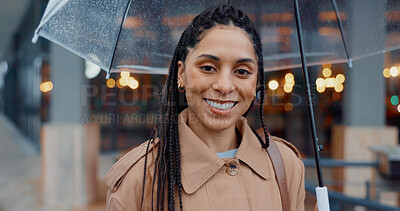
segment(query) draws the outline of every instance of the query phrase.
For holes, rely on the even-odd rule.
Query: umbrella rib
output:
[[[349,67],[352,68],[352,61],[349,56],[347,45],[344,36],[344,32],[342,23],[340,15],[336,2],[336,0],[331,0],[332,4],[333,7],[336,15],[336,19],[340,30],[340,32],[342,39],[343,44],[346,56]]]
[[[117,36],[114,42],[114,49],[112,54],[112,58],[107,71],[106,79],[109,79],[111,70],[111,67],[113,63],[115,57],[115,53],[117,48],[118,40],[119,38],[123,27],[122,27],[128,13],[128,10],[130,6],[131,2],[131,0],[129,0],[125,9],[124,15],[121,21],[121,22]]]

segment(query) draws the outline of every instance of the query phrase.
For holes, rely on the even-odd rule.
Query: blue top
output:
[[[222,159],[223,158],[231,158],[235,157],[235,156],[237,152],[238,148],[234,149],[220,153],[216,153],[216,155]]]

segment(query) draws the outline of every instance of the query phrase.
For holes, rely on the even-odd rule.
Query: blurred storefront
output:
[[[338,125],[355,126],[369,126],[379,128],[390,126],[400,128],[400,51],[393,51],[373,60],[377,62],[368,73],[357,70],[350,70],[346,64],[327,64],[310,67],[316,113],[316,119],[318,127],[318,136],[325,149],[321,153],[324,158],[334,158],[333,141],[334,127]],[[98,124],[100,129],[100,148],[102,152],[112,152],[125,150],[137,145],[150,138],[151,133],[156,123],[161,118],[157,115],[159,108],[159,95],[166,77],[162,75],[134,74],[125,71],[112,75],[110,79],[105,79],[105,72],[78,58],[74,58],[74,62],[82,69],[82,78],[77,77],[78,82],[66,77],[66,84],[71,83],[79,87],[64,86],[60,88],[66,90],[77,89],[82,101],[74,100],[82,105],[82,113],[78,121],[74,120],[75,124]],[[10,46],[0,64],[0,78],[4,81],[1,89],[0,106],[2,111],[34,145],[40,151],[44,125],[52,123],[58,114],[53,113],[58,111],[63,118],[69,115],[62,112],[60,108],[54,110],[54,87],[59,85],[54,80],[55,71],[52,67],[55,45],[42,38],[34,46],[31,42],[33,33],[48,2],[44,0],[33,0],[26,11],[19,27],[14,35]],[[305,101],[304,84],[301,70],[297,68],[265,73],[267,86],[265,111],[267,127],[272,134],[288,139],[299,148],[306,158],[312,158],[309,123]],[[258,109],[255,105],[247,118],[256,128],[260,127]],[[355,89],[350,83],[367,84],[380,93],[362,93],[364,89]],[[275,44],[279,48],[289,48],[293,44],[291,39],[283,39]],[[400,24],[400,11],[391,11],[398,14],[387,20],[389,24]],[[363,98],[361,103],[354,106],[357,102],[348,100],[359,94]],[[154,39],[167,39],[161,32]],[[280,30],[282,36],[290,36],[286,30]],[[146,46],[150,40],[143,39],[140,44]],[[163,32],[174,32],[165,26]],[[354,115],[358,105],[361,112]],[[152,62],[147,58],[140,58],[145,62]],[[68,102],[68,95],[65,96],[64,102]],[[320,33],[329,33],[325,29]],[[172,48],[172,46],[163,46],[163,48]],[[397,131],[397,144],[399,143]],[[63,98],[63,94],[57,96]],[[400,198],[396,203],[400,204]]]

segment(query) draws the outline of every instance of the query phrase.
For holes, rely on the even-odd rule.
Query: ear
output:
[[[184,83],[184,70],[185,72],[184,63],[182,61],[178,61],[178,83],[184,85],[182,86],[186,85]]]

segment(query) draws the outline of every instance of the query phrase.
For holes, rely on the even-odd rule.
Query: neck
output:
[[[197,115],[192,114],[189,108],[188,119],[188,125],[195,134],[213,151],[217,153],[223,152],[237,148],[239,147],[240,138],[236,134],[235,129],[235,125],[232,126],[223,130],[213,130],[206,127],[201,121],[197,119]]]

